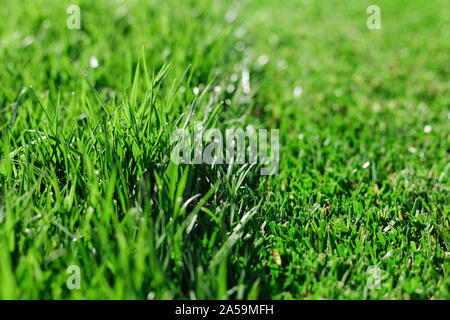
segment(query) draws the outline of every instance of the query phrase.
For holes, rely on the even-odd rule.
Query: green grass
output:
[[[281,299],[450,299],[450,248],[448,160],[450,103],[449,76],[450,29],[446,19],[450,14],[449,1],[288,1],[252,0],[243,2],[177,1],[75,1],[81,8],[81,30],[68,30],[66,25],[68,1],[23,0],[5,2],[0,10],[0,217],[0,298],[33,299],[249,299],[258,298]],[[280,130],[280,169],[276,176],[260,176],[257,165],[176,165],[169,161],[173,129],[185,125],[192,130],[195,121],[202,121],[207,128],[243,128],[247,126]],[[373,3],[381,7],[382,30],[366,29],[366,8]],[[77,264],[81,271],[81,290],[67,289],[68,266]],[[380,289],[367,288],[368,267],[377,266],[381,271]],[[251,92],[243,92],[241,78],[243,70],[249,70]],[[98,68],[90,68],[91,57],[97,57]]]

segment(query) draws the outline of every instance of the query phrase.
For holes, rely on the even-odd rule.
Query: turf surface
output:
[[[66,26],[68,1],[23,0],[2,3],[0,15],[0,298],[176,299],[255,298],[286,299],[350,298],[361,299],[450,299],[450,249],[448,161],[450,104],[449,83],[450,6],[447,0],[375,1],[381,9],[381,30],[366,29],[368,1],[193,1],[81,1],[81,30],[69,30]],[[280,130],[280,169],[275,176],[260,176],[258,167],[246,165],[176,165],[169,161],[173,130],[184,125],[192,129],[198,120],[207,128],[243,128],[247,126]],[[81,289],[69,290],[66,285],[69,265],[81,268]],[[381,276],[378,288],[368,287],[369,267],[377,267]],[[250,91],[243,79],[248,71]]]

